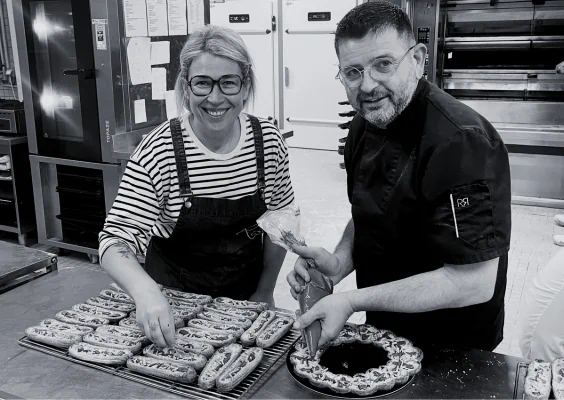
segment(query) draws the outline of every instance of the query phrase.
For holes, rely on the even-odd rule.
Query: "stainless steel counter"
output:
[[[57,269],[57,256],[53,254],[38,250],[22,246],[0,241],[0,293],[1,293],[16,285],[21,284],[29,280],[33,279]]]
[[[108,286],[111,281],[105,272],[97,267],[71,267],[57,271],[0,295],[0,373],[0,391],[23,398],[45,398],[60,399],[64,398],[83,399],[95,398],[102,399],[134,398],[138,399],[171,398],[179,398],[174,395],[92,369],[19,346],[17,342],[24,334],[25,328],[39,323],[42,319],[53,317],[58,311],[69,308],[73,305],[84,301]]]
[[[132,399],[179,398],[172,394],[39,352],[19,346],[17,342],[24,334],[25,329],[45,318],[52,317],[58,312],[97,294],[101,289],[106,288],[111,281],[104,271],[94,266],[65,268],[0,295],[0,388],[0,397],[9,398],[13,395],[23,398]],[[517,364],[524,359],[476,350],[437,349],[425,349],[423,369],[407,387],[389,397],[396,398],[512,398]],[[285,365],[285,354],[243,397],[263,399],[314,399],[322,396],[303,387],[292,378]]]
[[[0,400],[8,400],[17,399],[21,399],[20,397],[7,393],[0,391]]]
[[[384,397],[398,399],[510,399],[514,397],[516,375],[519,363],[526,360],[515,357],[473,349],[459,350],[440,348],[426,348],[424,352],[421,372],[416,375],[413,380],[400,390]],[[296,381],[287,370],[285,356],[246,394],[251,398],[264,399],[318,399],[324,396],[306,388]]]

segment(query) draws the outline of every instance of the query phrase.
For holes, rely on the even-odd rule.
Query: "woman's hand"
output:
[[[264,302],[268,304],[269,305],[269,309],[273,309],[275,307],[275,303],[272,291],[263,291],[257,290],[249,299],[250,301],[259,302]]]
[[[160,347],[172,347],[175,343],[175,331],[174,318],[171,306],[156,284],[154,286],[143,291],[143,294],[135,298],[136,308],[136,318],[137,324],[141,330],[143,330],[148,339]]]

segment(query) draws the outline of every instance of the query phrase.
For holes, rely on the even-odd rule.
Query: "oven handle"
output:
[[[63,75],[68,76],[77,76],[83,79],[91,79],[95,78],[94,70],[92,69],[67,69],[63,70]]]

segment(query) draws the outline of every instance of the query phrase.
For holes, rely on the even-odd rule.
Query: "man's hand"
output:
[[[557,74],[564,74],[564,61],[560,63],[556,66],[556,70],[555,68]]]
[[[136,303],[136,318],[137,324],[147,337],[150,340],[156,345],[160,347],[172,347],[175,343],[175,332],[174,317],[170,306],[167,299],[161,292],[157,285],[145,291],[142,296],[137,296],[140,298],[134,298]]]
[[[316,320],[319,320],[322,328],[321,336],[318,344],[318,348],[337,337],[347,320],[354,312],[345,293],[336,293],[325,297],[318,301],[311,309],[311,310],[300,316],[294,324],[294,329],[304,329]]]
[[[263,291],[257,290],[249,299],[250,301],[259,302],[264,302],[268,304],[271,309],[275,307],[275,303],[272,291]]]
[[[291,250],[300,256],[296,262],[293,270],[287,276],[287,281],[290,285],[292,297],[297,300],[297,294],[301,292],[303,284],[310,281],[310,277],[308,271],[308,265],[306,259],[312,259],[318,270],[332,280],[334,285],[340,281],[340,274],[339,261],[336,256],[330,253],[326,250],[320,247],[311,247],[294,245]]]

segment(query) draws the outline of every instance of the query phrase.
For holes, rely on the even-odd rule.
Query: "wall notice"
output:
[[[178,117],[176,101],[175,92],[174,90],[170,90],[165,92],[165,100],[167,119],[170,119]]]
[[[147,83],[151,83],[152,76],[151,71],[150,55],[151,43],[149,37],[135,37],[130,39],[127,48],[127,62],[128,62],[131,84],[135,85]]]
[[[167,64],[170,63],[170,41],[159,41],[157,42],[151,42],[150,57],[151,61],[151,65]]]
[[[168,36],[168,21],[166,7],[166,0],[147,0],[147,21],[149,28],[149,36]]]
[[[146,0],[147,9],[148,27],[148,32],[149,36],[168,36],[167,0]]]
[[[205,25],[205,19],[204,0],[187,0],[188,33],[191,33]]]
[[[142,123],[147,122],[146,110],[145,99],[141,99],[139,100],[135,100],[134,103],[134,118],[135,124],[139,124]]]
[[[165,100],[166,82],[166,68],[152,68],[152,100]]]
[[[168,22],[169,36],[180,35],[187,35],[187,25],[186,0],[168,0]]]
[[[144,36],[148,36],[147,27],[147,22],[146,5],[145,0],[123,0],[124,13],[125,23],[126,37]]]

